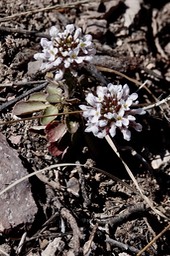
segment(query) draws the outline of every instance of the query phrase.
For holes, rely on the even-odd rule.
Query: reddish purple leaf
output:
[[[59,156],[63,154],[64,150],[60,150],[58,147],[58,144],[56,142],[52,142],[52,144],[51,142],[48,148],[49,151],[51,155],[55,156]]]
[[[46,126],[45,130],[47,138],[48,141],[51,142],[55,142],[62,138],[65,134],[67,132],[67,128],[66,124],[60,123],[56,121],[50,123]]]

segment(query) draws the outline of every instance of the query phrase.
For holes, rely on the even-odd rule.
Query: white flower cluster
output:
[[[95,94],[89,92],[86,97],[86,102],[87,100],[88,105],[80,105],[80,107],[83,111],[83,115],[85,119],[87,119],[86,127],[85,132],[92,132],[96,137],[102,138],[109,134],[113,137],[116,135],[116,129],[119,129],[122,133],[125,140],[129,141],[131,137],[131,133],[129,129],[131,126],[137,131],[141,131],[142,127],[140,123],[136,123],[136,119],[134,115],[139,114],[143,114],[146,112],[141,108],[134,108],[132,107],[138,103],[136,100],[138,97],[137,93],[129,94],[130,92],[129,87],[126,83],[124,86],[120,85],[114,85],[110,83],[106,87],[98,86]]]
[[[46,71],[55,71],[55,80],[62,80],[63,76],[66,69],[70,69],[71,73],[76,76],[75,68],[84,62],[90,62],[92,59],[96,51],[92,42],[92,36],[88,34],[86,35],[82,35],[82,28],[77,28],[72,24],[68,24],[64,32],[60,32],[55,26],[51,27],[50,31],[51,41],[46,38],[42,38],[40,43],[43,49],[41,53],[36,53],[33,57],[37,60],[41,60],[42,62],[40,69]]]

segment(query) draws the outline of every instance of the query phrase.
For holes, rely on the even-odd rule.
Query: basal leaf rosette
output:
[[[83,110],[83,117],[87,120],[85,132],[92,132],[96,137],[100,138],[104,138],[108,134],[112,137],[116,136],[116,131],[119,130],[121,131],[125,140],[129,141],[131,138],[131,131],[129,130],[132,126],[136,131],[140,132],[142,129],[142,125],[136,122],[136,118],[135,115],[141,115],[146,112],[141,108],[137,108],[138,100],[137,102],[138,94],[136,93],[129,94],[130,92],[129,86],[126,83],[124,86],[120,85],[114,85],[110,82],[106,87],[98,86],[95,93],[90,92],[86,94],[86,98],[87,105],[82,105],[78,106]]]
[[[88,34],[83,36],[82,32],[82,28],[77,28],[74,24],[68,24],[63,32],[60,32],[55,26],[51,27],[50,31],[51,41],[46,38],[42,38],[40,43],[43,49],[41,53],[36,53],[33,57],[37,60],[41,60],[42,62],[41,67],[40,65],[40,70],[45,71],[54,71],[55,75],[53,79],[58,80],[64,79],[63,78],[65,71],[69,69],[74,76],[76,76],[76,68],[83,64],[91,61],[96,51],[92,42],[92,36]]]
[[[40,120],[41,125],[46,125],[48,124],[56,118],[58,113],[63,107],[62,103],[64,100],[64,92],[60,87],[55,85],[56,84],[48,84],[45,92],[37,92],[32,94],[28,99],[24,101],[20,101],[16,103],[13,109],[13,114],[17,116],[22,116],[42,111],[42,117]]]

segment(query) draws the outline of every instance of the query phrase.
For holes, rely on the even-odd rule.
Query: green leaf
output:
[[[61,102],[61,96],[57,94],[52,94],[54,95],[50,95],[45,99],[50,103],[57,103]]]
[[[52,106],[52,105],[48,107],[47,107],[43,114],[44,115],[49,115],[58,114],[58,108],[56,106]],[[41,123],[42,125],[46,125],[52,121],[56,118],[56,116],[52,116],[50,117],[45,117],[41,118]]]
[[[53,84],[49,84],[46,88],[46,92],[47,91],[49,95],[58,94],[60,97],[62,94],[62,89],[57,86]]]
[[[41,102],[33,101],[27,101],[29,102],[23,101],[21,101],[19,102],[14,106],[13,110],[13,114],[19,116],[20,116],[36,112],[46,109],[49,106]]]
[[[42,92],[37,92],[39,93],[35,93],[30,96],[28,100],[29,101],[34,101],[47,102],[46,97],[47,99],[47,94]]]

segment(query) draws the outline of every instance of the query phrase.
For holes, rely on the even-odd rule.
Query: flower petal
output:
[[[63,70],[60,70],[56,71],[56,73],[54,79],[57,81],[62,80],[64,75],[64,71]]]
[[[106,130],[101,130],[103,131],[100,131],[94,135],[99,138],[104,138],[106,135]]]
[[[52,26],[50,29],[49,34],[50,32],[50,36],[56,38],[54,37],[58,37],[57,36],[59,32],[60,31],[56,28],[58,27]]]
[[[87,103],[91,105],[91,106],[95,106],[97,102],[96,100],[98,99],[91,93],[88,93],[86,97],[86,99]]]
[[[75,28],[74,24],[69,24],[67,25],[66,26],[66,30],[65,30],[68,34],[72,34],[75,29]]]
[[[137,93],[133,93],[127,98],[129,99],[133,101],[134,101],[138,98],[138,94]]]
[[[109,132],[112,138],[113,137],[116,135],[116,127],[114,123],[112,123],[110,130],[109,128]]]
[[[74,40],[75,40],[81,36],[82,30],[81,28],[77,28],[74,34],[74,38],[73,36]]]
[[[131,132],[127,129],[122,129],[121,131],[123,135],[123,138],[128,141],[130,141],[131,137]]]
[[[138,123],[134,122],[133,123],[133,127],[136,131],[141,132],[142,130],[142,125]]]

